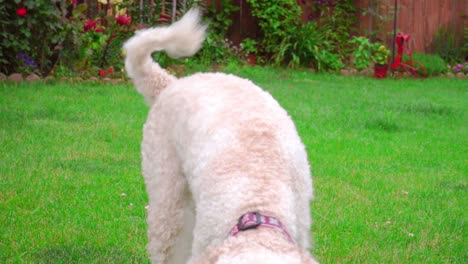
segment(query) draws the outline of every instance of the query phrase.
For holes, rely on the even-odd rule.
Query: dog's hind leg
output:
[[[183,263],[187,263],[187,262],[191,255],[193,236],[193,231],[195,223],[195,209],[194,203],[191,196],[191,193],[187,190],[184,196],[184,201],[186,201],[184,208],[183,225],[182,229],[178,236],[175,244],[172,248],[169,253],[169,259],[168,263],[172,263],[176,264]]]
[[[143,173],[145,178],[149,201],[147,221],[148,225],[148,249],[152,263],[173,263],[177,264],[187,262],[181,258],[188,258],[191,252],[189,246],[187,252],[181,252],[184,247],[183,243],[189,243],[191,246],[191,239],[187,237],[187,231],[183,230],[190,227],[184,226],[185,218],[190,215],[185,212],[184,208],[188,206],[187,199],[189,198],[186,181],[176,155],[165,137],[159,135],[153,130],[148,129],[145,133],[142,146],[143,162]]]

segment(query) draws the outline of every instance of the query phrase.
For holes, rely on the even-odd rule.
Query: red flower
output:
[[[71,0],[71,1],[74,5],[77,1],[78,0]]]
[[[112,74],[113,72],[114,74],[114,69],[112,65],[108,70],[108,73]]]
[[[115,17],[116,22],[120,25],[124,25],[132,23],[131,22],[131,17],[125,14],[126,15],[120,15],[120,14]]]
[[[92,21],[94,20],[87,19],[85,24],[83,26],[84,31],[87,32],[92,29],[96,27],[97,23],[97,21]]]
[[[94,31],[99,33],[103,33],[104,31],[104,29],[100,27],[98,29],[97,27]]]
[[[18,16],[23,17],[27,14],[27,10],[26,7],[22,7],[18,8],[16,12]]]
[[[166,14],[160,14],[159,19],[158,18],[157,22],[162,24],[169,23],[170,19],[171,21],[171,16]]]
[[[105,77],[107,73],[106,70],[100,70],[99,72],[99,76],[104,77]]]

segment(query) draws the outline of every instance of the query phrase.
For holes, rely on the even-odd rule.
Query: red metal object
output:
[[[405,45],[404,44],[405,42],[409,42],[410,37],[408,34],[398,33],[396,36],[396,43],[398,47],[397,52],[397,56],[394,61],[392,65],[392,70],[396,70],[401,64],[402,63],[403,53],[405,49]],[[407,54],[410,55],[411,55],[411,53],[407,48]]]
[[[405,42],[408,43],[410,39],[410,34],[404,34],[400,32],[396,35],[397,55],[391,67],[392,71],[403,71],[410,76],[416,77],[420,77],[424,78],[428,75],[426,69],[423,64],[417,61],[412,59],[412,52],[405,46]],[[403,60],[404,52],[408,56],[408,60]]]

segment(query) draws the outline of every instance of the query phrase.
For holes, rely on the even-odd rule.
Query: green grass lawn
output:
[[[468,99],[468,81],[455,79],[397,80],[383,80],[260,68],[235,68],[228,71],[251,79],[270,92],[291,115],[306,146],[313,169],[316,199],[311,205],[314,222],[312,233],[315,245],[313,252],[322,263],[468,263],[466,222],[467,217]],[[148,112],[143,100],[129,85],[83,84],[11,84],[1,83],[0,92],[0,263],[147,263],[145,246],[146,240],[145,208],[147,200],[140,171],[140,153],[141,129]]]

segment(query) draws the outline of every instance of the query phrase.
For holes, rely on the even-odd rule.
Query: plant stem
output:
[[[99,65],[102,68],[104,65],[106,61],[106,58],[107,54],[110,44],[111,40],[112,42],[114,31],[115,31],[115,27],[114,27],[111,32],[104,48],[101,59]]]

